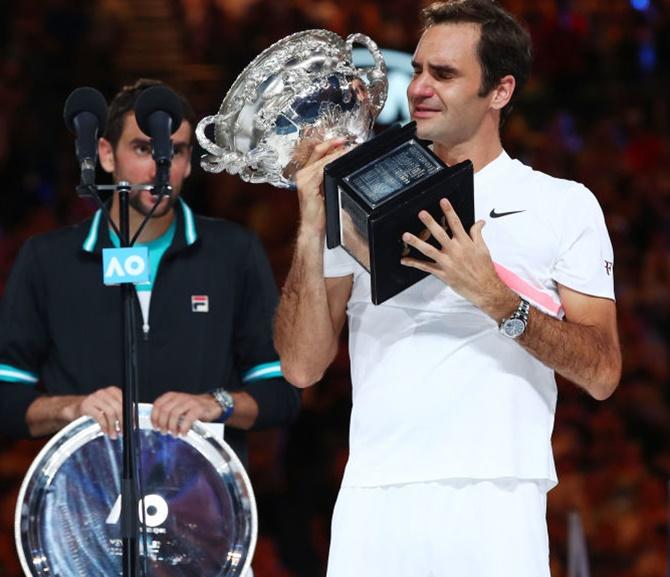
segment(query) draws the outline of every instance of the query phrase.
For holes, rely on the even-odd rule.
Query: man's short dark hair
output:
[[[484,96],[490,93],[504,76],[511,75],[515,78],[516,86],[512,99],[501,111],[501,125],[507,117],[518,94],[530,75],[532,56],[531,38],[528,32],[512,15],[499,6],[495,0],[448,0],[433,3],[422,10],[421,16],[425,28],[440,24],[472,23],[480,25],[481,34],[477,49],[478,56],[482,71],[482,78],[479,95]]]
[[[159,80],[141,78],[133,84],[125,86],[117,93],[111,102],[108,109],[107,122],[103,137],[111,143],[115,150],[121,136],[123,130],[125,114],[133,111],[136,102],[141,93],[148,88],[155,86],[168,86]],[[186,98],[181,94],[177,92],[176,93],[182,104],[183,110],[183,119],[189,122],[193,131],[196,123],[195,112]]]

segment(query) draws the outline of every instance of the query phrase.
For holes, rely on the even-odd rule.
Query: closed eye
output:
[[[431,66],[431,72],[434,77],[438,79],[451,79],[458,76],[458,70],[450,66]]]

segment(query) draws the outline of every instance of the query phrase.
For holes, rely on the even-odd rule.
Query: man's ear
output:
[[[492,92],[491,107],[497,110],[502,110],[510,101],[513,95],[515,89],[516,83],[514,76],[508,75],[502,78]]]
[[[100,163],[102,167],[106,172],[110,174],[114,172],[115,165],[114,158],[114,152],[112,144],[104,138],[100,138],[98,142],[98,154]]]

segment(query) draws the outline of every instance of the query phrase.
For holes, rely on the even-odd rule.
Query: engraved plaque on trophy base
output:
[[[470,160],[451,167],[446,166],[415,134],[415,122],[404,126],[391,128],[325,167],[325,184],[328,248],[342,247],[371,274],[371,294],[374,305],[382,303],[425,277],[427,273],[402,265],[399,260],[405,255],[426,260],[423,255],[402,241],[402,233],[409,232],[432,244],[437,244],[417,216],[422,209],[428,211],[438,223],[446,228],[445,218],[439,205],[440,198],[448,198],[467,231],[474,223],[473,168]]]

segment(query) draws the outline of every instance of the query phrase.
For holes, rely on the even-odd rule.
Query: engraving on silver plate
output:
[[[384,106],[388,89],[386,65],[380,50],[367,35],[350,34],[345,41],[338,34],[325,30],[309,30],[288,36],[269,47],[256,57],[237,78],[226,95],[217,114],[205,117],[197,124],[196,135],[199,143],[208,152],[201,158],[201,165],[207,172],[238,174],[243,180],[251,182],[267,182],[280,188],[294,188],[294,176],[308,158],[313,143],[344,136],[353,143],[363,142],[370,137],[374,121]],[[364,45],[373,56],[374,64],[371,68],[358,68],[353,64],[351,51],[355,43]],[[214,124],[214,143],[207,136],[204,129]]]
[[[257,536],[257,518],[255,500],[249,479],[240,461],[228,446],[197,421],[185,437],[177,438],[154,431],[150,422],[151,404],[139,406],[139,435],[141,439],[141,467],[145,501],[137,504],[141,522],[146,526],[146,551],[143,536],[139,538],[140,560],[146,558],[149,576],[174,577],[197,575],[204,577],[239,577],[245,575],[251,563]],[[20,561],[26,577],[101,575],[109,577],[122,575],[120,516],[121,441],[108,439],[93,420],[84,417],[73,422],[53,437],[34,460],[20,488],[15,517],[15,538]]]

